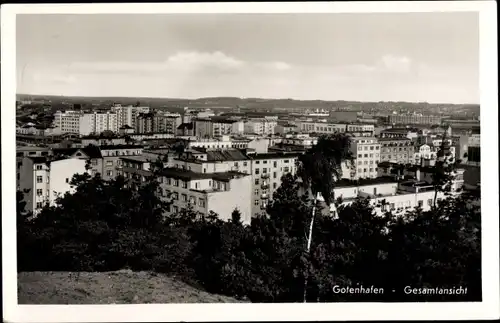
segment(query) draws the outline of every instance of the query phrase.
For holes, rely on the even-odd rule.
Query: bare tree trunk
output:
[[[319,193],[317,193],[314,198],[313,203],[312,215],[310,224],[307,242],[307,247],[306,251],[308,255],[310,252],[311,245],[312,239],[312,234],[315,217],[316,207],[316,205]],[[306,273],[304,284],[304,294],[303,300],[305,304],[307,301],[307,294],[308,278]]]

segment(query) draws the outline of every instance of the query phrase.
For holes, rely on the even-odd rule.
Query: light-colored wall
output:
[[[49,186],[50,184],[49,203],[53,205],[58,195],[63,195],[67,192],[73,193],[75,189],[71,187],[70,183],[72,178],[76,174],[82,174],[86,173],[85,164],[85,160],[73,158],[51,162],[50,167],[50,173]]]
[[[213,211],[218,214],[222,220],[227,220],[231,219],[231,214],[235,208],[238,208],[241,214],[241,219],[244,224],[250,224],[252,215],[251,210],[251,201],[250,197],[252,192],[251,190],[252,186],[251,180],[251,176],[244,176],[244,177],[232,179],[229,184],[229,190],[224,192],[215,192],[207,194],[208,200],[208,211]]]

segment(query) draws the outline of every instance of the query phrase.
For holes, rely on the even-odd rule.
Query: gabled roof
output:
[[[74,156],[79,151],[86,155],[89,158],[94,159],[98,158],[102,158],[102,155],[100,150],[99,147],[93,146],[92,145],[82,148],[58,148],[53,150],[54,154],[58,154],[70,156]]]

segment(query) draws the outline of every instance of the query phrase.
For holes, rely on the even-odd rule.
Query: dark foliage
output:
[[[80,175],[72,179],[77,191],[59,198],[55,206],[47,206],[35,218],[24,211],[23,193],[18,191],[18,271],[107,271],[125,268],[169,273],[213,292],[258,302],[302,302],[307,278],[307,301],[456,301],[481,300],[480,242],[480,210],[477,206],[478,196],[467,194],[443,200],[429,212],[411,211],[404,218],[396,217],[389,213],[384,216],[375,216],[372,207],[367,200],[360,199],[347,206],[338,206],[338,217],[325,216],[319,207],[314,222],[315,232],[310,252],[306,253],[307,231],[313,206],[306,196],[297,198],[301,185],[296,176],[286,175],[268,206],[268,216],[255,218],[250,225],[242,225],[240,211],[234,210],[229,221],[221,221],[215,213],[202,216],[189,207],[167,217],[165,211],[169,198],[157,194],[158,182],[154,176],[141,183],[131,183],[120,177],[106,182],[97,176]],[[468,287],[466,296],[446,295],[407,295],[403,293],[404,286],[419,287]],[[332,289],[335,285],[346,287],[362,286],[384,288],[384,294],[351,295],[334,293]],[[162,170],[162,161],[153,162],[155,175]]]

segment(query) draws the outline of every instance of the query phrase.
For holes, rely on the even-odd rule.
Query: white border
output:
[[[497,96],[498,82],[496,1],[416,2],[406,2],[274,3],[230,3],[124,4],[1,5],[1,54],[2,142],[2,202],[3,252],[3,319],[8,322],[65,322],[208,321],[262,321],[287,320],[291,321],[342,320],[422,320],[487,319],[498,318],[500,313],[498,243],[499,212],[498,193],[498,111]],[[123,13],[139,14],[156,13],[289,13],[350,12],[354,13],[369,12],[429,12],[434,11],[480,11],[480,66],[481,142],[487,149],[482,149],[482,172],[481,176],[483,213],[482,222],[483,233],[482,254],[483,284],[483,303],[401,303],[397,304],[379,303],[291,304],[208,304],[128,305],[53,305],[37,306],[17,305],[17,290],[15,202],[15,140],[15,98],[16,88],[15,15],[21,13],[106,13],[110,14]]]

